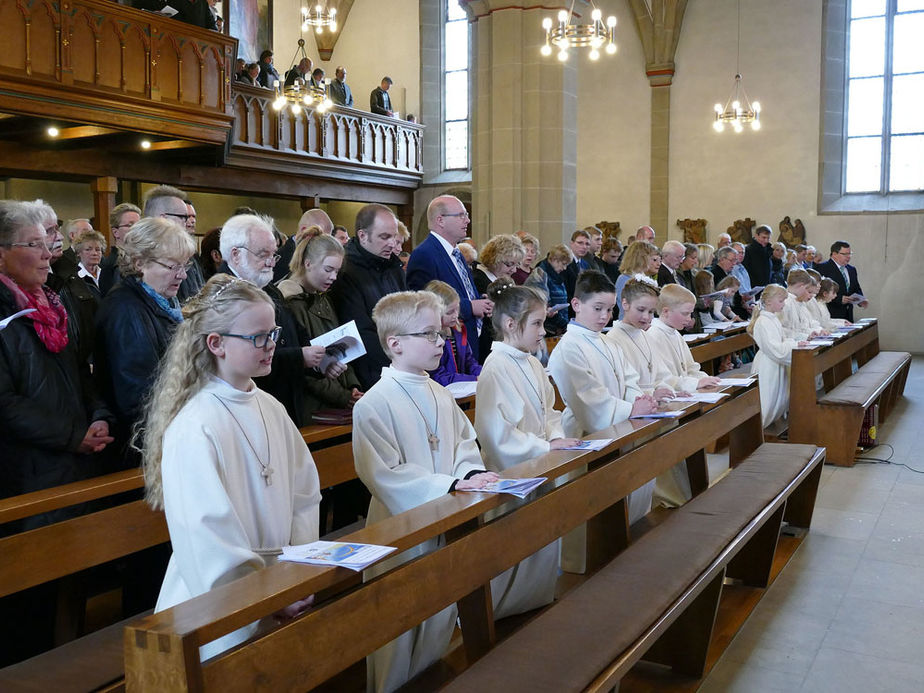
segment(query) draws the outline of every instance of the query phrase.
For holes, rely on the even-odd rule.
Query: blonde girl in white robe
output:
[[[366,525],[412,509],[455,490],[476,489],[499,478],[493,472],[486,472],[477,447],[474,429],[449,392],[429,377],[427,371],[436,368],[444,350],[441,329],[442,302],[436,295],[425,291],[390,293],[377,303],[372,315],[382,347],[391,360],[391,366],[383,368],[381,379],[354,405],[352,441],[356,473],[372,494]],[[442,657],[448,647],[457,617],[456,605],[451,605],[403,634],[367,657],[367,691],[385,692],[394,691]],[[364,577],[371,578],[436,548],[441,540],[433,539],[374,566]]]
[[[787,277],[788,293],[779,318],[785,332],[786,336],[797,341],[810,339],[816,336],[827,334],[820,324],[812,316],[806,303],[814,298],[812,293],[814,281],[806,270],[795,269],[790,271]]]
[[[848,320],[840,319],[836,319],[831,317],[827,304],[836,298],[838,287],[834,281],[826,277],[821,279],[818,292],[814,300],[807,302],[807,305],[812,316],[822,327],[826,331],[833,332],[838,328],[849,324]]]
[[[164,509],[173,549],[155,611],[161,611],[274,563],[283,545],[307,543],[318,539],[320,490],[316,467],[297,429],[278,400],[258,389],[251,378],[268,374],[278,336],[273,305],[267,295],[250,283],[221,273],[210,279],[199,295],[184,306],[184,316],[165,355],[147,407],[144,428],[135,434],[141,448],[147,499],[154,509]],[[203,660],[250,638],[261,625],[258,621],[199,648]],[[296,616],[311,603],[309,595],[278,613],[275,620]]]
[[[555,392],[540,362],[532,355],[545,340],[546,298],[535,289],[517,286],[511,280],[504,278],[489,284],[487,295],[494,303],[492,319],[496,334],[504,340],[494,342],[478,380],[474,423],[487,469],[501,473],[508,468],[554,450],[576,445],[580,439],[564,437],[560,412],[554,409]],[[559,570],[560,541],[555,541],[491,581],[495,619],[522,613],[553,602]]]
[[[720,379],[704,372],[693,358],[689,348],[679,331],[691,323],[696,298],[692,292],[677,284],[668,284],[661,288],[658,303],[659,317],[654,319],[646,334],[656,360],[665,367],[669,374],[663,382],[676,391],[687,392],[712,388],[719,384]],[[658,477],[654,497],[667,507],[677,507],[692,498],[686,464],[682,462],[668,472]]]
[[[758,377],[761,405],[762,426],[766,428],[778,420],[788,411],[789,395],[789,380],[792,352],[794,348],[806,344],[787,336],[779,317],[787,297],[787,290],[778,285],[772,284],[766,287],[761,295],[760,308],[755,310],[747,331],[753,338],[759,349],[752,364],[751,374]]]
[[[583,272],[576,283],[575,296],[570,302],[576,316],[550,355],[549,370],[566,406],[562,419],[565,436],[579,437],[605,429],[632,416],[653,413],[658,405],[652,396],[644,394],[638,386],[639,375],[626,359],[622,351],[602,335],[603,328],[609,323],[616,300],[615,287],[603,273],[588,270]],[[583,572],[585,568],[583,532],[581,527],[565,539],[562,556],[562,568],[574,572]],[[651,507],[652,481],[629,495],[629,521],[634,522],[649,512]]]

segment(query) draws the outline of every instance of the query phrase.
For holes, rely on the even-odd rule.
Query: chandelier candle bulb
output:
[[[567,61],[569,48],[589,48],[588,57],[591,61],[597,61],[600,56],[600,49],[605,46],[606,54],[611,55],[616,54],[615,29],[617,22],[616,16],[608,16],[604,25],[602,11],[591,2],[592,10],[590,23],[578,24],[574,12],[574,2],[571,3],[570,11],[562,9],[557,13],[558,25],[554,25],[551,17],[545,17],[542,21],[542,26],[546,34],[545,43],[540,50],[542,56],[551,56],[553,44],[558,50],[557,56],[559,61]]]

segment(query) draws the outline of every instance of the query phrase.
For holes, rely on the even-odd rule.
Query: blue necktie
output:
[[[475,300],[479,297],[476,292],[467,266],[459,248],[454,248],[452,252],[452,256],[455,262],[456,268],[465,288],[469,300]],[[477,329],[480,332],[482,325],[482,318],[476,318]]]
[[[844,279],[845,283],[845,294],[849,293],[850,285],[849,275],[845,266],[839,266],[840,271]]]

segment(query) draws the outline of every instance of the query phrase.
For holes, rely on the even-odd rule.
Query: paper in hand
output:
[[[323,374],[332,363],[338,362],[346,364],[366,354],[366,349],[360,337],[355,321],[351,321],[317,337],[310,341],[311,346],[325,346],[325,355],[318,368]]]

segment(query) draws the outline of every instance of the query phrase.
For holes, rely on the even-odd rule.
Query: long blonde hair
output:
[[[144,418],[134,427],[131,445],[141,452],[147,502],[155,509],[163,509],[163,488],[161,470],[164,433],[181,409],[205,386],[216,371],[215,359],[205,343],[210,333],[226,332],[244,308],[243,304],[273,303],[264,292],[251,283],[225,274],[216,274],[208,281],[199,294],[183,306],[184,320],[178,327],[162,360],[157,378],[147,397]]]
[[[769,284],[762,291],[759,305],[754,308],[750,321],[746,330],[748,334],[753,336],[754,325],[763,308],[764,302],[780,295],[784,296],[788,293],[786,288],[778,284]]]

